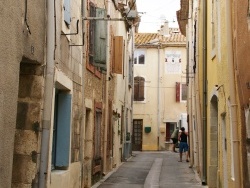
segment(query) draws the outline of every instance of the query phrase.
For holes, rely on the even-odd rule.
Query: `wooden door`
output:
[[[141,151],[142,149],[142,132],[143,120],[133,120],[133,128],[132,143],[132,150],[135,151]]]

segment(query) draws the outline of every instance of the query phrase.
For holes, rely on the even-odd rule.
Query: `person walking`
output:
[[[178,138],[179,128],[176,128],[172,134],[171,133],[172,146],[172,150],[173,152],[177,152],[175,149],[176,145],[178,141]]]
[[[189,162],[188,150],[188,148],[189,150],[187,141],[188,137],[188,132],[186,132],[184,127],[182,127],[181,130],[180,134],[179,132],[178,140],[180,141],[179,148],[180,158],[179,162],[182,162],[182,153],[185,152],[186,154],[186,162]]]

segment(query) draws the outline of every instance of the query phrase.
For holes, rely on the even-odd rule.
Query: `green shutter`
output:
[[[101,69],[106,70],[106,58],[107,40],[107,21],[96,20],[95,39],[94,49],[95,50],[94,54],[94,65],[101,68]],[[101,18],[106,18],[106,10],[104,9],[96,8],[96,17]]]

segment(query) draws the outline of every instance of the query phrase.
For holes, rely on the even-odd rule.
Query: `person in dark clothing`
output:
[[[188,145],[187,141],[188,137],[188,132],[186,132],[184,127],[182,127],[181,130],[180,134],[179,132],[178,140],[180,141],[179,148],[180,158],[179,162],[182,162],[182,153],[185,152],[186,154],[186,162],[189,162],[188,149],[189,148]]]

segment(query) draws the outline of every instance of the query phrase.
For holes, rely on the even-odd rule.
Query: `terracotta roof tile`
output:
[[[169,35],[165,35],[165,36],[158,33],[136,33],[135,36],[135,44],[138,45],[145,45],[154,44],[153,41],[157,42],[159,41],[163,44],[172,44],[177,43],[182,44],[186,43],[186,37],[183,35],[181,33],[179,29],[180,28],[169,28]]]

